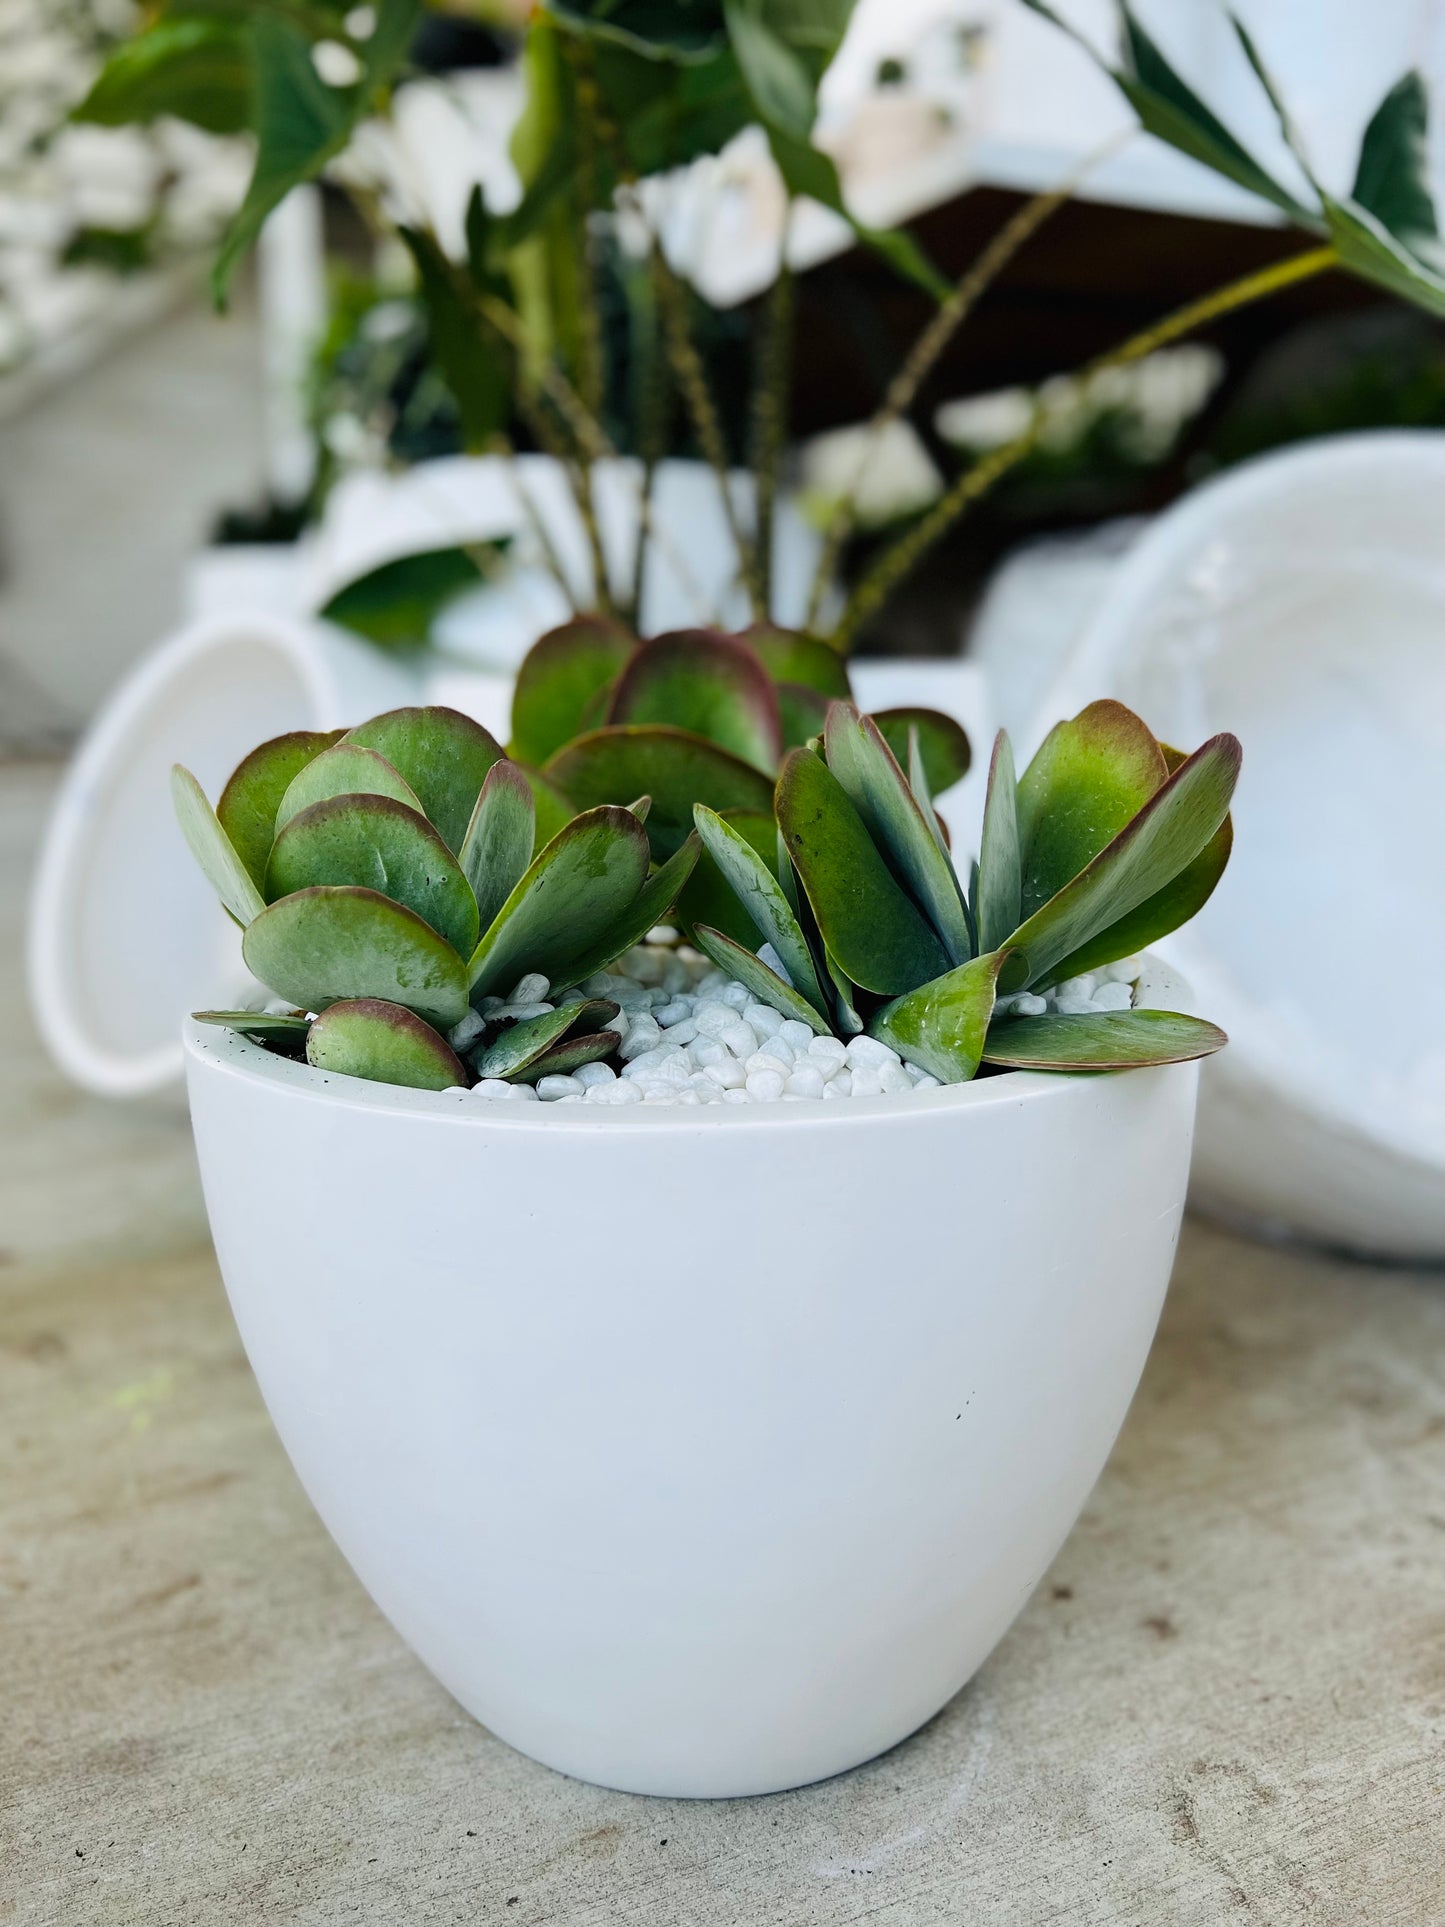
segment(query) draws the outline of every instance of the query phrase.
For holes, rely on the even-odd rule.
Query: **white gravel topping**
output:
[[[640,1103],[679,1105],[796,1103],[897,1095],[935,1087],[940,1081],[866,1034],[847,1040],[814,1034],[809,1026],[756,1001],[747,989],[687,946],[638,945],[608,971],[560,994],[557,1008],[598,997],[616,1002],[619,1071],[607,1063],[593,1062],[568,1075],[543,1075],[534,1086],[491,1079],[449,1092],[473,1100],[622,1106]],[[1103,1012],[1130,1008],[1142,960],[1130,959],[1065,982],[1041,995],[1026,993],[999,1000],[998,1009],[1022,1016]],[[450,1034],[453,1047],[463,1051],[476,1042],[486,1023],[498,1018],[526,1019],[551,1011],[547,979],[531,973],[505,997],[489,997]]]

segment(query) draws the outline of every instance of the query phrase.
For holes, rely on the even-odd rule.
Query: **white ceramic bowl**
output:
[[[1201,917],[1159,947],[1190,978],[1203,1010],[1230,1032],[1233,1048],[1205,1067],[1194,1188],[1199,1203],[1252,1224],[1388,1257],[1445,1260],[1445,773],[1445,433],[1390,431],[1323,439],[1251,463],[1198,490],[1157,522],[1127,557],[1032,731],[1104,694],[1129,702],[1165,738],[1190,748],[1217,729],[1233,729],[1245,744],[1233,860]]]
[[[760,1794],[832,1775],[889,1748],[933,1715],[979,1667],[1046,1571],[1104,1463],[1144,1365],[1170,1272],[1185,1195],[1197,1075],[1193,1066],[1076,1079],[1018,1073],[902,1099],[700,1111],[501,1108],[317,1074],[217,1029],[187,1028],[191,1110],[215,1245],[241,1334],[276,1426],[311,1499],[364,1584],[405,1640],[467,1709],[519,1749],[565,1772],[625,1790],[679,1796]],[[1178,981],[1154,975],[1140,1001],[1185,1004]]]

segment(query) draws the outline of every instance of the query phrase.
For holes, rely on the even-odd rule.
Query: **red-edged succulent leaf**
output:
[[[467,1012],[467,970],[457,952],[416,913],[369,889],[351,886],[318,886],[294,893],[265,908],[246,929],[242,951],[248,970],[277,995],[301,1010],[320,1011],[337,1002],[373,998],[400,1004],[444,1030],[456,1025]]]
[[[653,871],[636,897],[617,920],[606,927],[591,947],[572,957],[568,966],[570,982],[580,982],[597,972],[603,971],[635,944],[643,940],[652,928],[668,919],[684,892],[700,853],[700,842],[694,834],[662,865]]]
[[[386,759],[420,799],[422,810],[452,852],[459,851],[486,775],[504,752],[486,729],[458,711],[443,706],[405,707],[378,715],[348,732],[342,742],[370,747]]]
[[[528,775],[513,762],[502,758],[487,772],[460,850],[460,864],[476,898],[480,931],[487,928],[530,864],[536,840],[536,805]]]
[[[195,859],[229,914],[244,928],[264,909],[264,900],[240,854],[235,850],[193,773],[178,764],[173,766],[171,780],[172,803],[180,829]]]
[[[718,967],[740,982],[761,1002],[776,1010],[786,1018],[804,1022],[816,1035],[832,1035],[832,1029],[826,1018],[753,952],[718,930],[706,925],[698,925],[693,934],[697,946]]]
[[[278,835],[292,819],[306,809],[337,796],[356,795],[379,795],[388,797],[424,815],[420,799],[392,765],[374,749],[341,741],[307,761],[288,785],[277,807],[274,832]]]
[[[543,775],[583,809],[609,802],[621,806],[642,793],[653,797],[646,830],[656,853],[661,859],[670,856],[693,831],[693,806],[700,801],[721,812],[741,809],[766,812],[772,805],[773,783],[761,771],[697,734],[662,726],[629,725],[605,728],[575,740],[550,760]]]
[[[523,761],[540,765],[585,729],[592,706],[614,684],[637,645],[637,638],[621,624],[597,615],[583,615],[548,632],[533,645],[518,670],[512,708],[510,753]]]
[[[868,1033],[946,1083],[971,1080],[984,1054],[1000,971],[1007,952],[984,954],[890,1002],[875,1013],[868,1026]]]
[[[769,942],[778,954],[792,987],[821,1013],[828,1005],[815,969],[806,938],[776,876],[761,851],[742,829],[701,805],[696,806],[695,821],[707,855],[749,920],[748,936],[756,943]],[[771,819],[753,819],[772,832]]]
[[[618,1014],[618,1005],[610,1000],[599,999],[559,1006],[536,1017],[511,1022],[490,1035],[481,1047],[470,1054],[479,1078],[514,1079],[571,1033],[594,1034]],[[613,1046],[618,1042],[617,1033],[612,1033]]]
[[[1164,783],[1168,770],[1161,748],[1143,721],[1121,703],[1109,700],[1092,703],[1072,719],[1054,726],[1018,784],[1017,809],[1022,888],[1020,917],[1029,917],[1083,869],[1117,835]]]
[[[1190,1061],[1215,1052],[1228,1042],[1226,1034],[1213,1024],[1191,1016],[1159,1010],[1147,1009],[1093,1014],[998,1018],[990,1028],[983,1052],[984,1062],[1001,1067],[1061,1072],[1118,1070]]]
[[[979,947],[983,953],[1000,948],[1022,919],[1022,880],[1015,770],[1011,744],[1005,731],[998,732],[991,759],[974,898]]]
[[[305,766],[337,741],[343,732],[291,731],[264,742],[246,756],[229,777],[216,806],[216,816],[258,887],[263,889],[268,859],[275,838],[277,811],[289,785]]]
[[[471,1084],[471,1076],[443,1037],[411,1009],[382,999],[364,998],[334,1003],[312,1023],[306,1042],[306,1061],[321,1070],[405,1087],[437,1091]]]
[[[776,768],[782,745],[780,712],[774,687],[756,654],[737,638],[702,629],[671,632],[642,643],[633,654],[614,687],[608,717],[611,724],[662,725],[701,736],[758,769],[772,774]]]
[[[773,683],[800,686],[829,699],[850,699],[851,688],[845,659],[829,645],[812,635],[767,624],[756,624],[740,633],[737,639],[754,651]]]
[[[920,707],[905,707],[876,712],[872,718],[900,766],[910,767],[910,736],[916,732],[920,758],[930,798],[938,796],[961,780],[970,769],[972,753],[967,733],[955,719],[939,711]]]

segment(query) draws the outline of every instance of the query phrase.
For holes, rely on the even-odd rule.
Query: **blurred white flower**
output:
[[[878,434],[865,424],[838,429],[811,439],[802,450],[803,495],[810,509],[826,520],[838,504],[852,500],[856,525],[864,530],[881,528],[926,508],[942,494],[943,478],[916,431],[905,421],[894,421]]]

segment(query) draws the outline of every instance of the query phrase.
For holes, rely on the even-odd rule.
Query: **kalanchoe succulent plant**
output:
[[[1228,859],[1231,837],[1228,812],[1241,758],[1236,738],[1217,735],[1188,758],[1158,743],[1141,720],[1117,702],[1098,702],[1053,730],[1019,781],[1006,734],[994,746],[979,861],[966,890],[935,812],[915,735],[902,765],[874,720],[835,700],[818,744],[789,751],[777,787],[778,869],[715,810],[697,805],[697,832],[756,931],[752,948],[701,921],[692,934],[706,954],[768,1004],[820,1032],[868,1033],[947,1083],[968,1080],[982,1067],[1090,1070],[1182,1061],[1209,1053],[1226,1041],[1217,1027],[1189,1015],[1145,1009],[1081,1015],[1017,1015],[1006,1001],[1129,957],[1189,919],[1211,895]]]
[[[391,711],[342,734],[290,733],[263,744],[241,762],[213,810],[193,775],[177,766],[172,785],[178,818],[192,851],[243,935],[243,955],[250,971],[293,1012],[198,1012],[328,1070],[433,1090],[473,1082],[473,1074],[527,1081],[601,1057],[617,1040],[605,1027],[617,1009],[604,1001],[576,1002],[529,1020],[484,1015],[476,1008],[533,973],[561,990],[605,968],[668,914],[698,859],[698,839],[687,837],[654,869],[644,824],[648,798],[585,809],[537,846],[538,808],[527,777],[484,729],[456,711],[432,707]]]

